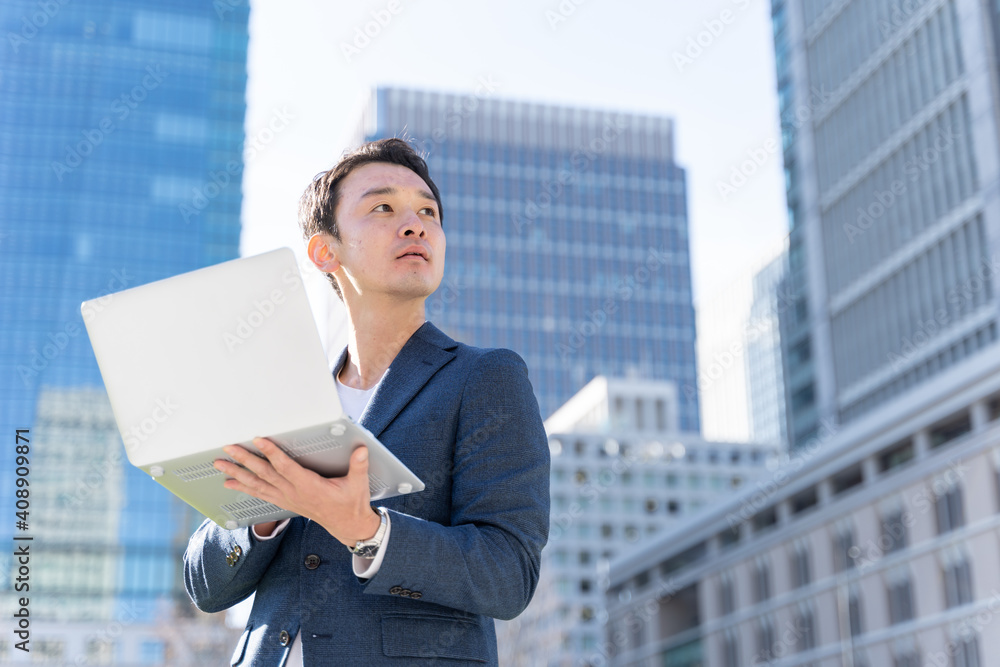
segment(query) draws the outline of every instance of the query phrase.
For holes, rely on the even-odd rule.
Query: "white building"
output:
[[[700,509],[719,501],[763,476],[776,464],[779,448],[706,442],[696,434],[678,432],[677,387],[672,383],[595,378],[545,422],[552,456],[550,539],[543,553],[541,581],[530,607],[516,621],[498,624],[501,665],[598,666],[605,616],[600,562],[632,550]]]
[[[611,563],[607,596],[609,622],[599,652],[610,665],[692,667],[811,666],[982,667],[1000,664],[1000,416],[1000,356],[967,360],[896,400],[838,430],[821,428],[818,437],[795,450],[789,462],[763,480],[744,488],[741,495],[659,536]]]

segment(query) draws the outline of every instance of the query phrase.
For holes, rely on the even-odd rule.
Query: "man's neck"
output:
[[[408,340],[425,323],[424,306],[422,299],[418,304],[413,304],[406,308],[381,309],[373,308],[352,308],[348,303],[348,322],[349,328],[348,355],[338,377],[343,384],[353,388],[367,390],[376,384]]]

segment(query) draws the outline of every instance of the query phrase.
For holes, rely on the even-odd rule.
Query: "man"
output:
[[[327,275],[348,309],[349,341],[333,371],[346,412],[383,442],[427,485],[423,492],[387,499],[376,510],[370,505],[366,448],[354,451],[347,476],[329,480],[297,465],[268,440],[254,440],[266,459],[233,445],[225,451],[240,465],[218,460],[215,466],[230,478],[224,484],[299,514],[297,518],[228,532],[208,520],[193,534],[184,557],[186,589],[200,610],[213,612],[225,609],[257,592],[247,626],[232,658],[232,665],[497,665],[497,647],[492,618],[512,619],[528,605],[537,583],[540,553],[547,539],[549,459],[547,441],[523,360],[510,350],[484,350],[457,343],[424,319],[424,303],[443,278],[445,246],[440,197],[423,161],[403,140],[391,139],[368,143],[316,178],[303,195],[300,214],[311,260]]]

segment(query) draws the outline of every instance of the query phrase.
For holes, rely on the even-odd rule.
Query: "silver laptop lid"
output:
[[[81,309],[131,464],[141,467],[160,461],[187,456],[228,443],[242,442],[263,434],[277,434],[340,418],[343,414],[292,250],[284,248],[254,256],[237,259],[82,303]]]

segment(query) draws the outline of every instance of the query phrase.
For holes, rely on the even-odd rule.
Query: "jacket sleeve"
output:
[[[242,528],[231,531],[222,528],[207,518],[191,537],[183,558],[185,587],[194,604],[202,611],[213,612],[225,610],[250,596],[254,591],[288,531],[284,531],[270,540],[259,541],[250,534],[250,528]]]
[[[511,350],[497,349],[480,356],[470,374],[462,394],[452,469],[451,526],[446,526],[398,512],[391,513],[392,535],[379,571],[364,585],[366,594],[394,595],[419,593],[420,600],[500,619],[512,619],[527,607],[537,585],[541,550],[548,539],[550,450],[523,359]]]

